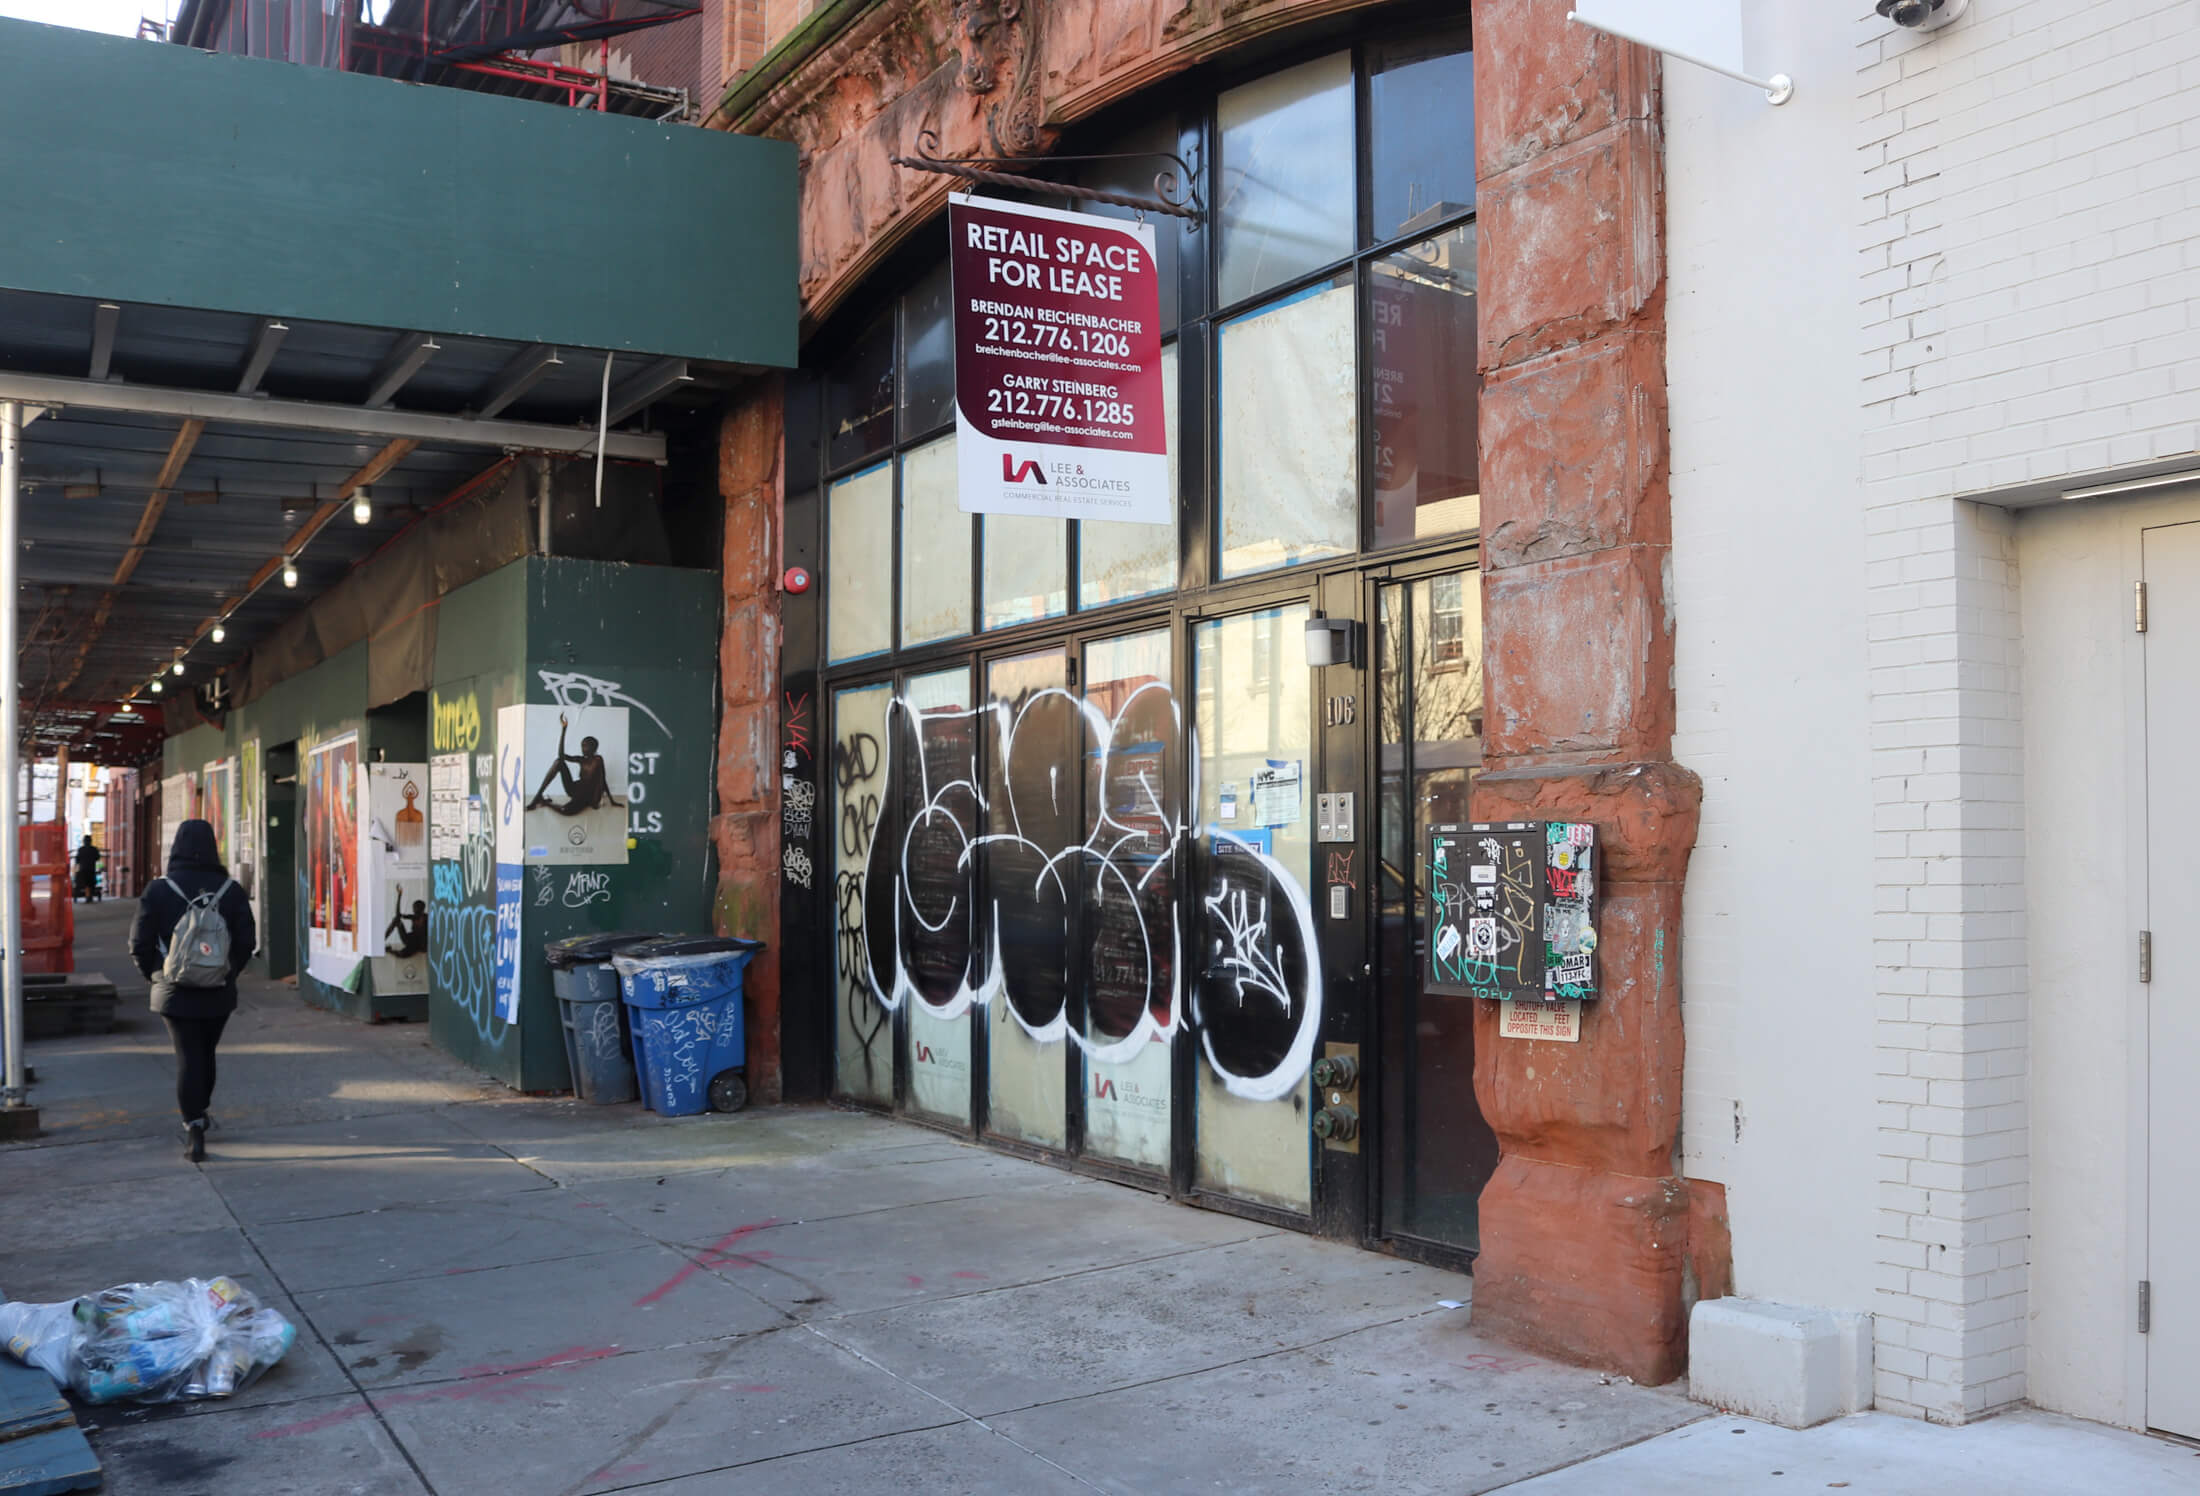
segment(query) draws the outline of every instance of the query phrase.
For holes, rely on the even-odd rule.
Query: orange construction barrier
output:
[[[74,973],[73,951],[74,925],[70,855],[65,822],[23,824],[19,831],[20,897],[24,972],[29,973]]]

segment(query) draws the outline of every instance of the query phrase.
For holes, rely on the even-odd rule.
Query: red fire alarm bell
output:
[[[783,586],[787,592],[799,594],[806,591],[810,584],[810,575],[806,569],[801,567],[789,567],[783,575]]]

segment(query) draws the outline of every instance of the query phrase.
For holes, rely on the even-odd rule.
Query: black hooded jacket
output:
[[[186,820],[178,829],[167,866],[167,879],[150,882],[141,898],[130,936],[130,951],[136,966],[152,983],[151,1005],[154,1012],[177,1018],[211,1018],[229,1015],[237,1005],[236,977],[256,951],[257,930],[248,898],[242,887],[232,882],[216,905],[228,927],[231,949],[230,979],[221,987],[175,987],[158,977],[168,944],[187,907],[185,896],[196,897],[220,888],[230,877],[219,861],[213,828],[207,820]]]

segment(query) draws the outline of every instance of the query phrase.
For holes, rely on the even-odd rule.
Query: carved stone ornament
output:
[[[955,0],[954,15],[963,60],[958,82],[965,91],[979,96],[990,92],[997,86],[1000,63],[1009,59],[1009,27],[1021,17],[1022,0]]]

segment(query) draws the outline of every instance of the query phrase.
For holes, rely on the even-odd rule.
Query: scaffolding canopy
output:
[[[0,19],[0,137],[38,144],[13,181],[9,211],[0,220],[0,288],[101,300],[680,358],[754,367],[791,365],[796,359],[795,154],[791,144],[469,92]]]

